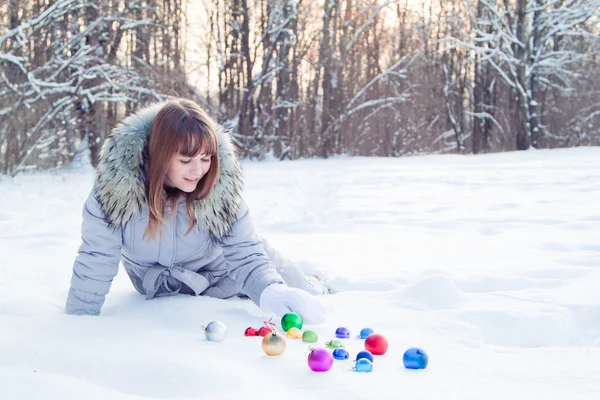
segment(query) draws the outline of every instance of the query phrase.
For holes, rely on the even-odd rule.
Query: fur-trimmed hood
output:
[[[165,102],[149,106],[126,118],[118,124],[103,145],[99,162],[96,170],[95,189],[102,208],[112,226],[124,227],[131,218],[141,211],[143,205],[147,202],[145,186],[144,166],[147,156],[147,147],[153,121]],[[206,199],[196,202],[195,213],[197,221],[208,229],[211,235],[216,238],[221,238],[229,231],[235,219],[241,198],[243,179],[242,171],[228,132],[214,121],[213,123],[218,138],[220,165],[220,173],[214,188]]]

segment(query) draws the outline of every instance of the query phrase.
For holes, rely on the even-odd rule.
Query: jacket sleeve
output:
[[[221,240],[221,244],[225,257],[228,270],[225,279],[233,281],[238,292],[246,295],[258,305],[262,291],[268,286],[274,283],[283,283],[282,278],[277,272],[273,263],[269,258],[265,250],[261,238],[256,234],[246,202],[242,201],[238,209],[237,217],[230,230]]]
[[[122,229],[111,227],[101,207],[94,190],[93,189],[84,205],[82,214],[83,218],[82,229],[82,243],[74,263],[71,283],[64,311],[69,314],[81,314],[98,315],[105,300],[105,296],[109,291],[113,279],[117,274],[121,256],[122,236]]]

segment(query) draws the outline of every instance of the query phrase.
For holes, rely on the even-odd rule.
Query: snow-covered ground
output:
[[[260,233],[285,254],[327,281],[335,293],[324,297],[330,315],[326,324],[310,327],[320,334],[320,345],[333,338],[336,327],[346,325],[356,333],[366,325],[387,336],[390,344],[387,354],[376,358],[372,374],[351,372],[352,361],[337,361],[328,373],[314,373],[306,366],[307,344],[290,340],[282,357],[266,357],[257,338],[243,337],[246,326],[258,327],[269,317],[248,301],[182,296],[147,301],[134,290],[124,272],[116,278],[100,317],[67,316],[62,312],[80,236],[81,208],[94,180],[91,168],[77,168],[63,173],[26,175],[0,181],[0,399],[241,399],[256,398],[480,399],[600,399],[600,147],[473,156],[429,156],[394,159],[347,158],[285,162],[246,163],[246,197]],[[405,370],[402,364],[402,353],[411,346],[420,346],[430,354],[427,370]],[[230,331],[223,343],[206,342],[201,326],[213,320],[223,321]],[[345,341],[352,359],[364,344],[356,338]]]

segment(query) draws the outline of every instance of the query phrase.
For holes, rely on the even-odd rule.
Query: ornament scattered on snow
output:
[[[280,355],[285,351],[286,345],[286,340],[284,336],[279,334],[275,331],[272,332],[263,337],[262,344],[262,348],[265,353],[269,356],[276,356]]]
[[[310,343],[314,343],[318,341],[318,337],[317,333],[311,330],[306,330],[308,331],[303,332],[302,336],[302,340],[305,342]]]
[[[350,330],[347,327],[343,326],[336,329],[335,336],[338,338],[349,338],[351,334]]]
[[[354,369],[354,371],[359,372],[372,372],[373,366],[372,362],[365,358],[360,358],[362,359],[357,360]]]
[[[217,321],[211,321],[207,326],[203,328],[205,332],[206,339],[210,341],[219,342],[223,341],[227,336],[227,328],[223,322]]]
[[[365,343],[365,349],[369,351],[374,355],[384,355],[388,348],[388,341],[382,334],[372,333],[366,338]]]
[[[406,368],[411,369],[425,369],[428,364],[428,356],[426,352],[420,348],[414,347],[406,350],[403,356],[403,363]]]
[[[343,348],[338,348],[334,350],[332,356],[337,360],[347,360],[349,357],[349,353]]]
[[[268,334],[274,331],[275,331],[275,325],[272,321],[272,317],[267,321],[263,321],[264,325],[257,331],[258,336],[260,336],[264,337]]]
[[[287,313],[282,317],[281,322],[282,329],[286,332],[290,329],[292,328],[296,328],[300,330],[301,330],[303,325],[303,320],[302,318],[299,314],[291,312]]]
[[[372,353],[366,350],[363,350],[358,353],[355,360],[364,359],[362,358],[367,359],[372,362],[373,362],[373,357]]]
[[[297,328],[291,328],[287,331],[286,336],[287,337],[291,339],[302,339],[302,332]]]
[[[338,339],[333,339],[333,340],[326,342],[326,346],[331,349],[343,348],[344,346],[342,341]]]
[[[266,337],[265,336],[273,331],[273,329],[269,327],[264,326],[260,328],[257,333],[258,333],[259,337],[260,336]]]
[[[366,327],[361,330],[359,336],[358,334],[357,338],[362,339],[366,339],[370,334],[374,333],[373,329]]]
[[[250,327],[249,327],[245,330],[244,335],[247,336],[258,336],[258,332],[259,332],[256,328]]]
[[[327,349],[319,348],[310,348],[307,360],[310,369],[315,372],[325,372],[330,370],[333,364],[334,359],[331,353]]]

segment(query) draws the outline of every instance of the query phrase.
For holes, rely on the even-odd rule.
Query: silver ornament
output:
[[[227,333],[227,328],[223,322],[217,321],[212,321],[205,327],[204,327],[206,339],[210,341],[220,342],[226,339]]]

